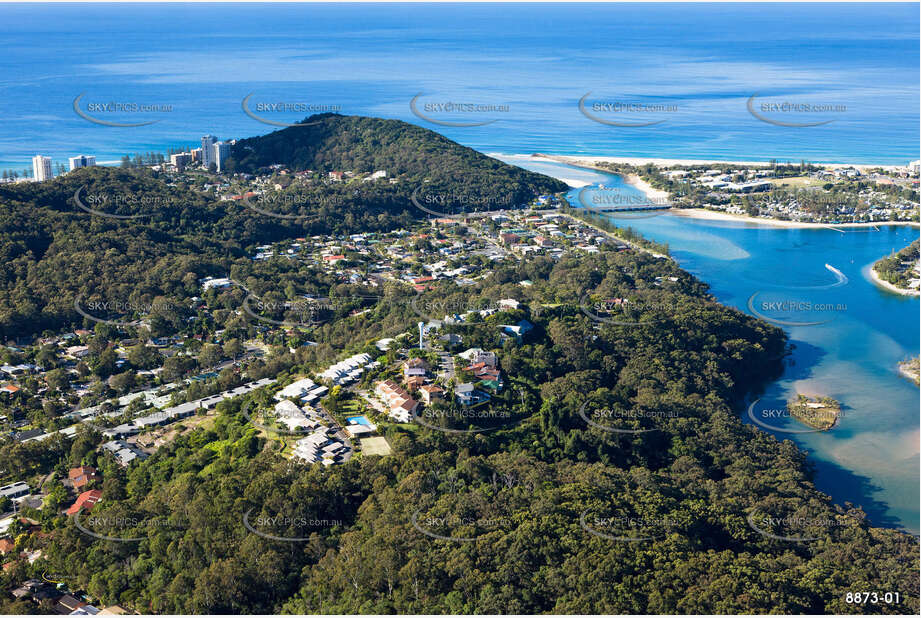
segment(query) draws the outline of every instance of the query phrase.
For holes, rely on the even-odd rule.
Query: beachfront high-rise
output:
[[[209,168],[211,163],[216,163],[214,156],[214,145],[217,141],[216,137],[212,135],[207,135],[202,137],[201,141],[202,165],[205,169]]]
[[[216,170],[220,172],[224,171],[224,164],[230,153],[230,144],[227,142],[217,142],[213,144],[213,159],[216,164]]]
[[[92,167],[96,165],[96,160],[95,156],[80,155],[69,158],[69,170],[72,171],[79,168],[88,167]]]
[[[51,158],[40,155],[37,155],[32,158],[33,173],[34,180],[39,181],[49,180],[53,178],[51,163]]]

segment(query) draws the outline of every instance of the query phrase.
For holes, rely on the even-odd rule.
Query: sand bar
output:
[[[700,208],[683,208],[679,209],[673,209],[669,212],[674,215],[700,219],[730,221],[777,227],[794,228],[819,228],[832,229],[844,232],[844,228],[854,228],[873,227],[893,225],[902,225],[919,227],[919,223],[907,221],[889,221],[844,223],[836,224],[790,221],[733,214],[725,212]]]
[[[871,263],[866,270],[868,277],[877,285],[891,292],[907,296],[921,296],[921,291],[914,289],[906,289],[898,287],[887,281],[881,279]]]

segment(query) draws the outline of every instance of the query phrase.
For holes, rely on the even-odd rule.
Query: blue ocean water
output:
[[[919,157],[919,8],[917,4],[564,4],[520,5],[330,5],[200,4],[196,5],[70,4],[0,4],[0,47],[5,51],[0,84],[0,169],[27,167],[36,152],[61,162],[78,153],[95,154],[100,162],[117,160],[125,154],[193,144],[205,133],[224,139],[266,133],[275,129],[244,114],[241,100],[252,92],[252,102],[336,106],[343,113],[397,118],[433,129],[483,152],[580,154],[758,160],[774,159],[902,164]],[[839,112],[777,116],[800,122],[833,120],[818,127],[784,127],[757,120],[745,106],[756,93],[755,104],[792,101],[845,107]],[[97,113],[100,118],[124,122],[160,122],[132,128],[95,125],[75,114],[72,101],[83,93],[79,107],[109,103],[170,106],[170,111]],[[662,113],[612,113],[594,111],[594,104],[623,103],[666,106]],[[602,119],[658,122],[646,127],[611,126],[591,119],[579,110],[578,101],[591,91],[587,112]],[[504,110],[464,113],[426,110],[441,103],[503,106]],[[296,122],[308,114],[295,110],[261,114],[272,121]],[[437,120],[485,126],[444,126],[413,114],[410,101],[419,94],[419,113]]]
[[[898,373],[898,362],[919,355],[919,299],[885,291],[870,280],[867,270],[877,259],[905,246],[920,236],[917,227],[883,226],[876,228],[793,229],[746,223],[706,220],[668,214],[647,218],[627,219],[619,215],[612,219],[618,226],[630,226],[647,238],[669,244],[670,254],[687,270],[707,283],[718,300],[753,316],[752,307],[786,330],[795,350],[781,379],[770,385],[752,409],[752,416],[780,439],[791,439],[807,452],[816,470],[816,486],[842,505],[846,501],[862,506],[874,523],[919,533],[919,388]],[[801,432],[805,428],[792,418],[765,416],[764,411],[783,410],[796,393],[832,397],[843,405],[838,426],[828,432]],[[624,193],[639,192],[617,176],[570,166],[518,157],[505,159],[511,163],[558,177],[603,185]],[[819,311],[763,308],[762,301],[798,301],[824,307]],[[579,188],[569,192],[573,204],[578,204]],[[744,421],[753,422],[746,409],[742,411]]]

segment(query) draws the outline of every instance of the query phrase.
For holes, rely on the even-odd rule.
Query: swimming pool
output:
[[[367,426],[371,426],[371,422],[363,415],[348,417],[346,419],[349,424],[359,424]]]

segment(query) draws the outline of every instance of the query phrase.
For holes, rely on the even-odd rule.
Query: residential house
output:
[[[68,471],[68,477],[70,482],[76,491],[80,491],[91,482],[100,478],[95,468],[88,466],[82,466],[73,468]]]
[[[426,405],[431,405],[438,401],[442,401],[443,399],[444,390],[438,386],[429,384],[430,385],[423,385],[419,387],[419,393],[422,400]]]
[[[375,393],[388,407],[390,416],[400,422],[410,422],[412,416],[418,408],[419,402],[414,400],[407,391],[391,380],[386,380],[378,383],[375,389]]]
[[[68,516],[76,515],[81,509],[90,510],[102,499],[102,490],[90,490],[84,492],[79,495],[73,505],[64,512]]]
[[[463,383],[457,385],[455,388],[455,398],[461,405],[470,406],[483,401],[487,401],[491,398],[487,394],[477,391],[472,383]]]

